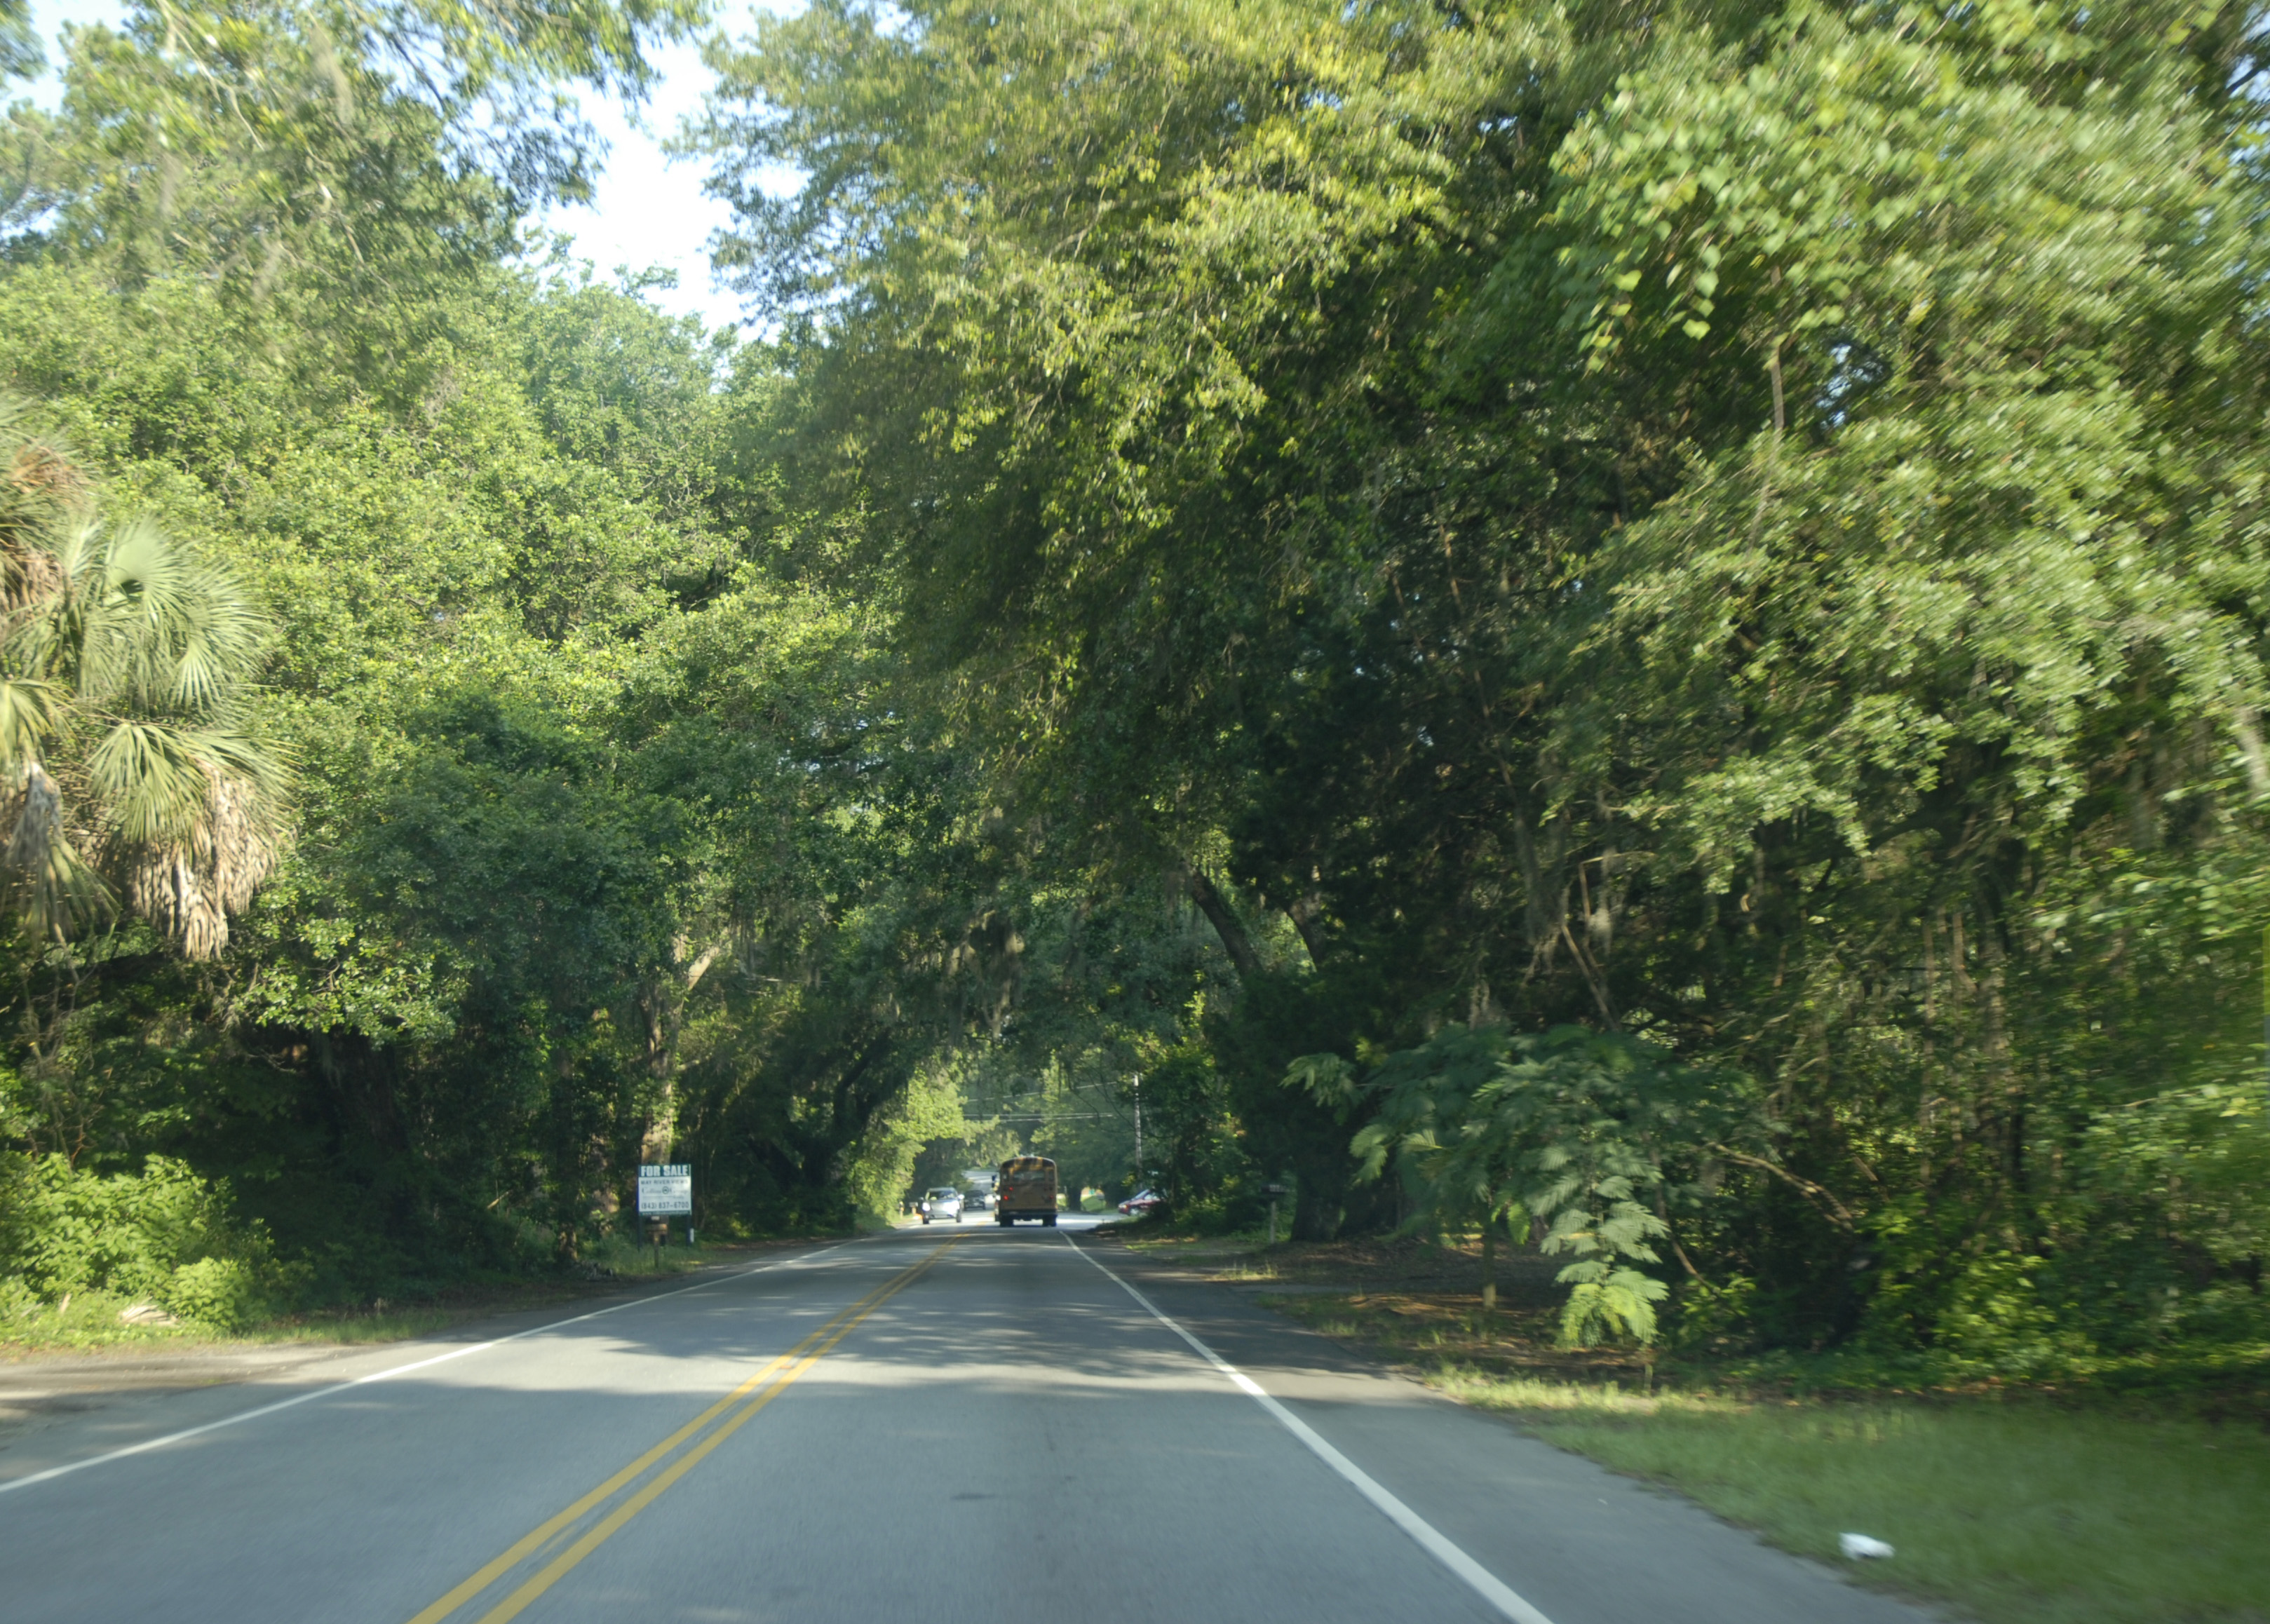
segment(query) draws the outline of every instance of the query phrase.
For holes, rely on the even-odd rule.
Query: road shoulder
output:
[[[1147,1257],[1105,1235],[1081,1242],[1229,1363],[1238,1368],[1417,1513],[1558,1624],[1655,1624],[1670,1616],[1695,1624],[1812,1624],[1829,1617],[1864,1624],[1917,1624],[1938,1615],[1889,1596],[1850,1585],[1833,1569],[1784,1553],[1681,1497],[1550,1446],[1499,1417],[1465,1407],[1327,1338],[1285,1320],[1243,1293],[1175,1263]]]
[[[765,1247],[761,1253],[738,1253],[649,1281],[627,1276],[526,1309],[465,1316],[440,1330],[389,1340],[192,1343],[174,1349],[162,1345],[23,1354],[0,1363],[0,1489],[18,1479],[309,1393],[463,1348],[486,1345],[848,1243],[819,1241]]]

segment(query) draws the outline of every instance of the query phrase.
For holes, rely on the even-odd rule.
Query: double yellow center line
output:
[[[959,1242],[949,1242],[831,1319],[792,1348],[765,1365],[738,1388],[535,1529],[412,1618],[408,1624],[440,1624],[561,1533],[738,1405],[738,1408],[556,1555],[480,1618],[478,1624],[502,1624],[513,1619],[664,1493],[839,1344],[864,1319],[919,1278]]]

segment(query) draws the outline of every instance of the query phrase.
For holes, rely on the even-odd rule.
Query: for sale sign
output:
[[[693,1210],[693,1175],[689,1164],[642,1164],[639,1170],[637,1211],[644,1216],[692,1215]]]

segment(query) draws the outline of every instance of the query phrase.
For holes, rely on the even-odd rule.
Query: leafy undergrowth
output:
[[[1486,1315],[1481,1307],[1482,1273],[1478,1245],[1406,1237],[1264,1246],[1258,1235],[1191,1237],[1130,1227],[1120,1233],[1132,1250],[1154,1261],[1186,1266],[1214,1281],[1264,1287],[1259,1297],[1328,1333],[1364,1342],[1403,1361],[1433,1365],[1448,1359],[1488,1369],[1565,1380],[1643,1382],[1645,1366],[1630,1350],[1562,1351],[1553,1343],[1567,1288],[1555,1284],[1556,1261],[1530,1254],[1496,1259],[1497,1308]],[[1278,1300],[1265,1288],[1280,1282],[1293,1294]]]
[[[1836,1536],[1856,1531],[1891,1542],[1896,1556],[1853,1569],[1854,1576],[1998,1624],[2111,1624],[2179,1620],[2202,1624],[2265,1624],[2270,1605],[2270,1367],[2262,1350],[2229,1349],[2178,1361],[2108,1361],[2084,1379],[2030,1386],[1976,1376],[1927,1361],[1831,1353],[1703,1360],[1665,1353],[1652,1368],[1632,1349],[1569,1352],[1554,1346],[1559,1296],[1545,1258],[1501,1259],[1497,1311],[1482,1312],[1477,1250],[1413,1240],[1276,1247],[1152,1234],[1128,1237],[1145,1254],[1228,1282],[1282,1281],[1287,1294],[1259,1299],[1309,1326],[1405,1368],[1459,1401],[1503,1413],[1552,1443],[1668,1486],[1786,1549],[1843,1567]]]

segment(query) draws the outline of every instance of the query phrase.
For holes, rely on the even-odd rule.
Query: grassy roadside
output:
[[[1258,1248],[1248,1237],[1183,1238],[1134,1231],[1127,1239],[1143,1253],[1226,1282],[1284,1286],[1258,1300],[1465,1403],[1502,1414],[1543,1440],[1675,1489],[1784,1548],[1843,1568],[1855,1577],[1992,1624],[2265,1624],[2270,1609],[2270,1368],[2259,1361],[2134,1391],[2142,1383],[2059,1390],[1988,1384],[1931,1386],[1880,1363],[1664,1361],[1651,1372],[1628,1352],[1567,1353],[1552,1346],[1558,1299],[1546,1260],[1514,1259],[1500,1272],[1500,1309],[1483,1314],[1475,1250],[1411,1242]],[[1838,1555],[1837,1535],[1861,1531],[1892,1543],[1895,1557],[1852,1568]]]
[[[588,1272],[471,1281],[401,1301],[381,1297],[369,1303],[278,1315],[238,1330],[225,1331],[188,1321],[175,1324],[125,1323],[120,1316],[133,1304],[129,1298],[105,1292],[76,1294],[66,1301],[0,1318],[0,1363],[80,1353],[118,1354],[251,1348],[301,1343],[323,1346],[373,1345],[412,1339],[475,1319],[613,1294],[631,1287],[805,1242],[781,1241],[664,1248],[658,1269],[653,1251],[625,1245],[587,1258]]]
[[[1429,1383],[1465,1402],[1507,1414],[1547,1442],[1675,1489],[1784,1548],[1839,1566],[1838,1534],[1865,1531],[1894,1545],[1893,1559],[1866,1564],[1856,1576],[2000,1624],[2125,1624],[2176,1620],[2237,1623],[2270,1617],[2270,1435],[2179,1415],[2076,1408],[2044,1397],[1850,1399],[1729,1398],[1702,1391],[1643,1397],[1606,1387],[1557,1386],[1441,1368]]]

